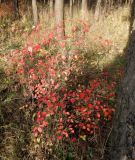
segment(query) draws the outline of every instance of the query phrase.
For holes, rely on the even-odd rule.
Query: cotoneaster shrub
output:
[[[68,141],[72,143],[80,141],[88,141],[92,137],[99,134],[103,127],[108,125],[111,121],[115,111],[116,85],[116,79],[107,72],[103,72],[99,77],[89,82],[87,86],[77,83],[77,75],[82,74],[83,68],[87,63],[87,59],[85,59],[83,54],[79,51],[86,50],[85,41],[85,35],[89,27],[85,23],[81,23],[79,27],[75,26],[69,35],[66,35],[64,40],[60,40],[55,34],[55,30],[51,31],[52,32],[46,34],[45,37],[41,38],[38,44],[31,43],[28,43],[26,47],[20,50],[13,52],[9,62],[13,64],[15,69],[21,85],[25,88],[24,92],[24,96],[31,98],[31,107],[34,111],[33,118],[33,128],[32,130],[34,142],[39,143],[43,142],[44,139],[46,143],[50,140],[53,147],[61,141]],[[39,30],[36,28],[33,34],[37,35]],[[67,85],[70,81],[70,87]],[[71,87],[75,85],[77,87]]]

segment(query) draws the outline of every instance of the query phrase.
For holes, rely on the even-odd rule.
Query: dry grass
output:
[[[87,57],[89,61],[89,65],[96,69],[101,70],[105,67],[111,64],[116,65],[123,65],[123,51],[126,46],[128,40],[129,28],[129,7],[125,6],[111,11],[109,14],[102,14],[98,22],[95,22],[93,18],[93,14],[90,10],[88,23],[90,26],[90,30],[86,38],[86,43],[85,41],[86,49]],[[0,47],[0,53],[7,53],[12,50],[23,46],[26,42],[26,40],[29,36],[32,30],[32,16],[29,10],[28,13],[23,15],[22,19],[12,22],[9,17],[3,21],[1,21],[0,25],[5,25],[2,29],[2,33],[0,39],[1,42]],[[17,124],[18,131],[20,131],[19,134],[16,132],[14,137],[13,129],[7,128],[4,136],[6,137],[3,141],[3,149],[0,148],[0,155],[4,159],[17,159],[17,147],[18,140],[20,145],[24,145],[21,150],[20,146],[20,155],[21,153],[25,154],[26,150],[25,145],[29,145],[28,143],[25,144],[24,140],[23,133],[21,133],[21,129],[25,132],[26,128],[27,130],[26,137],[30,138],[27,133],[29,133],[29,129],[26,122],[27,118],[25,117],[21,127],[20,127],[18,118],[15,117],[18,113],[22,113],[19,108],[18,111],[14,112],[14,118],[13,119],[14,123]],[[43,8],[40,11],[39,15],[42,28],[40,35],[41,35],[41,39],[46,33],[46,29],[50,30],[54,25],[55,20],[53,15],[48,16],[48,10]],[[71,27],[77,24],[77,20],[80,19],[81,13],[75,7],[73,20],[71,19],[68,11],[66,6],[65,11],[65,16],[66,18],[65,23],[66,29],[66,33],[70,33]],[[105,40],[111,41],[111,46],[102,46]],[[7,104],[5,104],[5,108],[9,105],[12,109],[14,111],[14,105]],[[30,152],[35,152],[33,146],[30,146]],[[6,97],[9,97],[9,93],[8,91]],[[26,138],[26,141],[33,141]],[[3,121],[1,125],[6,125]],[[0,90],[4,86],[0,86]],[[21,154],[19,159],[22,159]],[[19,135],[21,137],[16,137]],[[6,116],[9,117],[11,116]],[[14,129],[15,131],[15,126]],[[33,142],[28,142],[31,143]]]
[[[105,17],[102,14],[98,22],[91,22],[91,26],[87,42],[90,48],[96,47],[96,53],[94,53],[99,55],[99,60],[98,58],[99,63],[98,63],[101,68],[105,67],[105,66],[110,64],[114,62],[117,58],[118,57],[123,55],[124,47],[125,49],[128,40],[129,30],[129,23],[130,25],[129,18],[129,7],[128,7],[124,6],[126,7],[121,7],[116,10],[113,10],[110,14]],[[101,45],[104,40],[108,40],[112,42],[112,43],[110,46],[102,47],[102,45]]]
[[[90,25],[90,30],[88,34],[86,36],[86,48],[90,55],[88,56],[91,56],[91,52],[94,53],[94,58],[92,63],[98,64],[98,67],[102,69],[103,68],[108,65],[114,62],[117,58],[118,57],[122,57],[125,48],[128,40],[129,31],[130,19],[130,6],[123,6],[116,9],[111,10],[110,12],[105,14],[104,11],[101,14],[99,21],[95,21],[93,17],[94,17],[93,12],[89,11],[89,19],[87,23]],[[72,27],[79,24],[78,22],[81,18],[81,11],[78,12],[77,8],[74,8],[74,13],[73,18],[71,18],[69,12],[68,7],[65,7],[65,21],[66,33],[69,34],[71,30],[71,26]],[[49,16],[48,15],[48,9],[42,9],[39,15],[40,15],[40,22],[43,27],[43,34],[48,27],[51,31],[51,27],[53,27],[55,22],[54,16],[53,14]],[[105,40],[110,41],[111,41],[111,45],[109,46],[105,46],[103,45]]]

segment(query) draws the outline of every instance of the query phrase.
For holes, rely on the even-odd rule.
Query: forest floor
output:
[[[10,67],[10,56],[13,51],[23,48],[23,46],[26,46],[26,42],[29,38],[33,30],[31,15],[26,15],[22,16],[21,20],[12,21],[14,20],[10,17],[1,18],[0,23],[0,34],[1,32],[0,41],[0,106],[0,158],[3,160],[9,159],[7,160],[32,159],[33,157],[37,157],[37,160],[42,160],[40,153],[36,153],[34,151],[40,152],[41,149],[37,144],[33,146],[33,142],[31,134],[31,130],[33,123],[33,110],[29,108],[31,101],[25,98],[22,87],[16,78],[16,76],[12,70],[12,64]],[[125,50],[128,40],[130,20],[129,13],[129,8],[126,6],[120,7],[116,10],[112,10],[109,14],[100,17],[99,21],[95,22],[93,19],[92,14],[91,15],[88,22],[90,29],[88,33],[86,33],[85,38],[86,54],[87,59],[88,63],[86,74],[86,81],[94,80],[105,70],[109,71],[111,77],[116,76],[116,72],[123,70],[125,63]],[[93,142],[98,149],[90,147],[88,152],[91,160],[101,159],[105,160],[101,155],[105,152],[105,143],[101,144],[102,140],[97,142]],[[41,11],[40,16],[40,22],[44,28],[42,32],[48,27],[50,31],[51,26],[53,26],[54,20],[50,21],[49,17],[44,20],[44,16],[48,13]],[[68,30],[71,26],[71,23],[69,26],[68,12],[66,12],[66,19],[65,21],[66,31],[68,34]],[[72,24],[72,26],[77,25],[79,16],[78,14],[75,14],[74,19],[70,20]],[[67,149],[69,153],[65,159],[70,160],[74,159],[71,154],[76,154]],[[118,75],[116,80],[118,85],[120,84],[121,75]],[[107,131],[109,133],[111,129]],[[80,142],[83,144],[85,142]]]

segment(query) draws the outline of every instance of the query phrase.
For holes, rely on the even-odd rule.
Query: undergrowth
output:
[[[1,66],[0,77],[1,81],[0,86],[0,130],[1,134],[0,141],[0,158],[5,159],[49,159],[53,160],[60,159],[60,160],[103,159],[106,145],[111,130],[113,117],[118,106],[116,101],[118,86],[121,81],[123,73],[123,67],[125,63],[124,57],[122,53],[128,37],[128,28],[129,24],[128,19],[123,17],[128,17],[127,9],[125,6],[124,11],[119,8],[108,15],[104,20],[97,22],[86,22],[79,19],[69,19],[65,20],[66,28],[66,35],[64,40],[58,40],[55,27],[53,27],[54,19],[49,23],[42,23],[47,20],[40,19],[40,24],[36,27],[32,27],[31,17],[26,16],[22,17],[21,21],[13,21],[9,18],[2,20],[0,24],[2,32],[1,42]],[[121,34],[124,34],[124,39],[121,40]],[[40,14],[40,18],[45,15]],[[120,19],[116,25],[116,20]],[[101,31],[101,25],[103,29]]]

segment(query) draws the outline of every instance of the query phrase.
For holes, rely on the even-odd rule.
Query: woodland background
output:
[[[110,138],[113,128],[113,120],[119,106],[117,102],[119,90],[123,78],[126,58],[125,54],[129,40],[131,21],[131,7],[134,1],[128,0],[65,0],[31,0],[1,0],[0,3],[0,94],[0,158],[3,160],[102,160],[109,159],[110,145]]]

